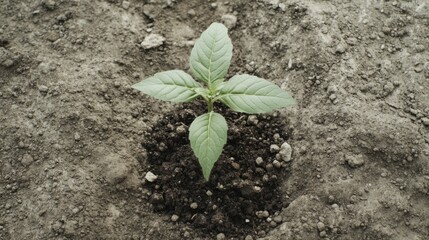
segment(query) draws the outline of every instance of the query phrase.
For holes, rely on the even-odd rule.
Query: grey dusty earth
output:
[[[362,239],[429,240],[429,2],[425,0],[231,0],[227,1],[169,0],[72,0],[25,0],[19,1],[1,0],[0,5],[0,239],[231,239],[227,233],[207,232],[181,220],[179,214],[154,212],[148,199],[147,183],[157,183],[163,176],[147,171],[147,152],[142,146],[146,135],[164,115],[175,111],[177,105],[160,102],[131,89],[131,85],[160,71],[174,69],[189,69],[188,58],[196,37],[214,21],[222,22],[227,26],[234,46],[234,53],[229,76],[239,73],[253,74],[270,80],[292,93],[299,104],[279,112],[292,131],[286,144],[274,143],[265,150],[279,153],[279,161],[267,165],[290,164],[289,170],[282,177],[278,190],[286,206],[277,214],[261,209],[254,216],[273,223],[270,231],[250,232],[232,239],[302,239]],[[259,116],[244,117],[248,122],[257,124]],[[256,155],[251,161],[259,165],[267,163]],[[185,134],[188,126],[183,126],[176,132]],[[190,202],[190,209],[201,207]]]

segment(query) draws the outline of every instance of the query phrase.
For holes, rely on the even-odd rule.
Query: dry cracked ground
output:
[[[70,0],[26,0],[20,1],[0,0],[0,239],[293,239],[365,239],[424,240],[429,238],[429,3],[425,0],[253,0],[206,1],[190,0]],[[233,64],[228,74],[247,73],[263,77],[289,90],[299,103],[292,108],[281,110],[281,115],[292,130],[289,142],[293,149],[291,166],[281,182],[279,190],[286,207],[280,212],[270,213],[266,220],[281,219],[270,231],[250,231],[242,236],[210,232],[194,227],[192,222],[172,222],[170,214],[154,213],[148,200],[150,193],[145,186],[146,152],[142,147],[146,135],[164,114],[175,111],[176,105],[158,102],[131,89],[131,85],[159,71],[173,69],[189,69],[188,57],[194,41],[215,20],[227,24],[234,46]]]

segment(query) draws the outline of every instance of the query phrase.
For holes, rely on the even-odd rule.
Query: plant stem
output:
[[[214,111],[213,110],[213,99],[211,98],[209,98],[208,103],[208,112]]]

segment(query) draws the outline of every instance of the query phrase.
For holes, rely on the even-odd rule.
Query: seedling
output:
[[[269,112],[276,109],[292,105],[296,102],[290,95],[274,84],[258,77],[245,74],[233,76],[229,81],[223,82],[229,68],[232,55],[233,46],[229,37],[227,28],[222,24],[213,22],[208,29],[204,31],[193,47],[190,58],[190,65],[192,73],[201,83],[197,82],[188,74],[181,70],[173,70],[161,72],[134,85],[132,87],[160,100],[176,102],[189,102],[200,96],[208,103],[208,112],[196,118],[189,127],[189,138],[193,152],[199,160],[205,180],[208,182],[212,168],[222,152],[223,148],[227,141],[227,123],[223,116],[214,112],[213,102],[220,101],[235,111],[254,114]]]

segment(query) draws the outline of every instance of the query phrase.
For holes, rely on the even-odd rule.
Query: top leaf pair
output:
[[[191,76],[183,71],[179,70],[174,70],[158,73],[154,76],[134,85],[132,87],[161,100],[176,102],[188,102],[200,95],[204,97],[208,94],[212,96],[217,93],[216,99],[221,101],[236,111],[250,113],[260,113],[269,112],[275,109],[288,106],[294,104],[294,99],[288,94],[275,85],[263,79],[245,74],[232,77],[226,84],[223,82],[229,68],[232,55],[232,50],[233,46],[229,37],[227,28],[223,24],[217,23],[212,23],[210,27],[204,31],[192,50],[190,60],[190,65],[192,72],[196,79],[201,81],[207,85],[208,89],[203,89],[201,85],[193,80]]]
[[[213,23],[208,29],[204,31],[192,50],[190,60],[190,66],[193,74],[202,84],[198,83],[186,72],[179,70],[174,70],[157,73],[152,77],[134,85],[132,87],[156,98],[167,101],[178,102],[188,102],[200,96],[205,99],[208,105],[208,112],[196,118],[189,128],[189,137],[191,146],[201,165],[205,179],[208,180],[211,170],[221,153],[227,138],[227,125],[223,116],[213,112],[213,103],[219,100],[235,111],[249,113],[263,113],[294,104],[294,100],[290,95],[274,84],[258,77],[245,74],[232,77],[229,81],[224,82],[231,60],[233,47],[226,27],[219,23]]]

